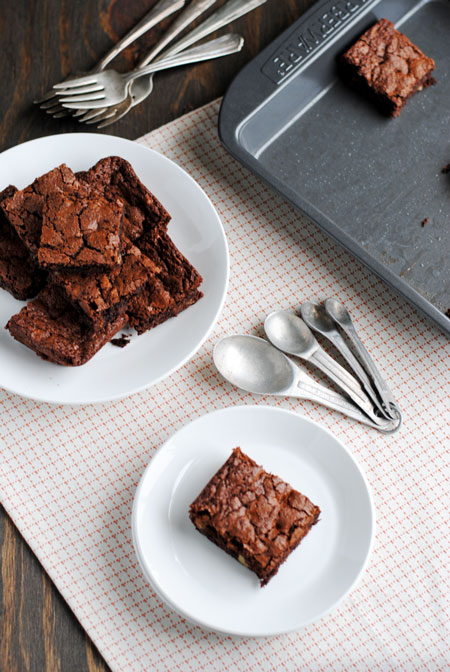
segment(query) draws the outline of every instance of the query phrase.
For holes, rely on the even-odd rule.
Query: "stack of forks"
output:
[[[97,65],[92,71],[71,77],[55,85],[40,99],[35,102],[48,113],[57,118],[71,114],[87,124],[97,124],[98,128],[106,127],[122,118],[133,108],[149,96],[153,89],[153,73],[169,68],[220,57],[241,51],[244,41],[240,35],[229,34],[191,48],[193,44],[259,6],[267,0],[230,0],[194,29],[166,50],[166,47],[194,21],[214,4],[217,0],[192,0],[173,22],[163,37],[132,71],[124,74],[106,68],[115,57],[134,41],[161,21],[184,6],[187,0],[160,0],[147,14]]]

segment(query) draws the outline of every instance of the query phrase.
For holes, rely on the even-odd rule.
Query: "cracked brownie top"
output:
[[[17,314],[10,319],[6,327],[15,338],[38,354],[42,358],[65,366],[79,366],[85,363],[126,324],[127,318],[124,309],[120,312],[109,322],[94,330],[87,323],[80,321],[78,313],[54,291],[52,287],[47,287],[39,293],[36,299],[30,302]]]
[[[262,586],[275,574],[282,563],[317,521],[320,511],[309,499],[280,478],[267,472],[236,447],[226,462],[212,478],[190,507],[190,517],[197,529],[227,552],[254,571],[260,577]]]
[[[123,211],[123,201],[118,198],[107,199],[101,194],[84,185],[82,189],[70,187],[50,193],[46,196],[42,212],[42,227],[38,252],[38,260],[41,267],[54,269],[61,268],[71,269],[94,268],[112,268],[121,262],[121,234]]]
[[[382,18],[377,23],[367,30],[343,56],[342,61],[348,67],[355,68],[355,74],[364,80],[367,86],[377,94],[390,99],[394,107],[393,116],[397,116],[401,108],[408,98],[422,86],[427,86],[433,82],[429,75],[435,67],[434,59],[428,57],[406,36],[397,30],[389,20]]]
[[[80,184],[71,169],[64,164],[35,179],[33,183],[25,188],[16,192],[2,202],[1,206],[6,216],[32,255],[37,256],[40,241],[42,224],[42,213],[46,195],[52,192],[63,190],[69,186],[79,188]]]
[[[78,178],[106,194],[108,198],[113,197],[122,199],[124,203],[124,210],[123,231],[125,236],[132,241],[136,241],[147,231],[162,231],[166,229],[171,216],[160,202],[145,186],[138,177],[129,162],[120,157],[112,156],[99,160],[89,171],[77,173]]]

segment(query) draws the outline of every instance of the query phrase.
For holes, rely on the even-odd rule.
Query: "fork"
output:
[[[164,48],[168,44],[186,28],[191,23],[216,2],[216,0],[193,0],[173,22],[169,27],[168,31],[163,35],[161,39],[144,59],[138,63],[137,68],[141,68],[153,61],[156,57]],[[83,121],[87,121],[95,117],[99,120],[110,117],[116,112],[108,107],[97,109],[89,111],[78,120]],[[120,105],[121,106],[126,104],[130,94],[127,97]],[[182,50],[180,49],[175,52],[170,52],[171,55]],[[129,87],[138,86],[136,82]],[[153,79],[151,74],[148,81]],[[144,84],[144,79],[139,80]]]
[[[123,37],[99,62],[89,73],[99,72],[105,69],[108,64],[122,51],[133,42],[157,24],[170,15],[182,8],[185,4],[186,0],[160,0],[138,23],[138,24]],[[62,107],[59,102],[55,91],[53,88],[48,91],[40,98],[34,101],[35,104],[39,104],[41,109],[57,118],[71,113]],[[66,81],[70,81],[71,77]]]
[[[168,44],[188,26],[192,22],[217,1],[215,0],[192,0],[180,15],[172,22],[167,31],[146,57],[138,63],[137,68],[141,68],[154,61],[156,57],[164,48]],[[78,119],[85,122],[94,123],[101,120],[109,118],[115,113],[115,109],[111,110],[110,106],[98,109],[76,112],[74,116],[84,115]],[[127,98],[118,105],[121,106],[126,104],[130,94],[128,94]],[[136,88],[139,79],[130,86],[130,90],[134,85]],[[177,52],[170,52],[170,55],[177,53],[182,50],[178,48]],[[153,79],[153,75],[149,75],[149,81]],[[144,84],[144,79],[139,80]],[[95,117],[95,121],[88,121],[94,119]]]
[[[120,102],[126,98],[129,85],[134,79],[160,70],[228,55],[240,51],[244,42],[241,36],[234,34],[229,34],[167,58],[140,69],[136,69],[126,74],[121,74],[111,69],[100,73],[93,73],[89,75],[55,85],[54,88],[58,94],[60,102],[63,106],[72,109],[83,109],[99,108],[116,104]]]
[[[266,0],[230,0],[221,7],[197,27],[167,50],[155,61],[180,52],[210,34],[216,31],[263,4]],[[111,108],[96,109],[83,115],[79,120],[91,124],[100,122],[97,128],[103,128],[117,121],[127,114],[132,108],[140,103],[150,95],[153,89],[153,73],[151,75],[134,80],[128,90],[128,94],[125,100]],[[154,60],[162,50],[183,28],[177,29],[177,25],[193,5],[193,3],[180,14],[169,29],[169,31],[150,53],[138,64],[138,68],[142,68]]]

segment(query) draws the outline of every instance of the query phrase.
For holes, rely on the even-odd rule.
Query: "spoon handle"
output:
[[[318,348],[309,358],[309,361],[318,367],[346,393],[353,401],[358,406],[364,411],[373,422],[377,424],[379,419],[375,414],[371,403],[362,390],[358,381],[336,362],[322,349]]]
[[[375,363],[360,339],[353,326],[345,329],[347,334],[354,344],[360,355],[362,360],[372,377],[377,390],[386,408],[386,411],[389,412],[392,418],[392,408],[398,408],[394,398],[387,383],[381,375]],[[399,412],[398,410],[393,413]]]
[[[154,62],[144,67],[138,68],[119,76],[124,83],[129,83],[140,77],[156,72],[170,68],[220,57],[232,54],[241,50],[245,40],[237,34],[228,33],[220,37],[174,55]]]
[[[366,414],[359,410],[359,408],[347,400],[341,395],[328,389],[312,380],[304,381],[304,374],[301,378],[297,378],[296,382],[287,394],[310,400],[337,411],[353,419],[387,434],[394,433],[399,428],[400,424],[391,420],[381,419],[376,423],[369,419]]]
[[[183,50],[207,36],[232,22],[266,2],[266,0],[230,0],[225,4],[218,9],[203,22],[161,54],[164,57],[177,53]]]
[[[383,403],[385,412],[392,418],[401,417],[400,411],[395,401],[388,385],[381,375],[374,361],[362,342],[357,333],[351,320],[349,313],[345,309],[347,316],[347,320],[343,320],[337,319],[333,306],[336,300],[327,299],[325,303],[325,308],[332,319],[336,321],[351,341],[373,381],[376,389]]]
[[[361,382],[366,393],[379,410],[384,416],[387,413],[384,409],[373,389],[368,376],[340,334],[336,331],[332,334],[324,334],[328,339],[337,349],[347,362],[350,367]]]

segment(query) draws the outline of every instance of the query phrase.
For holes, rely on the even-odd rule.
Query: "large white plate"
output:
[[[359,467],[347,449],[330,433],[306,418],[288,411],[261,406],[241,406],[214,412],[203,416],[179,430],[160,448],[145,471],[136,492],[132,517],[132,532],[136,553],[143,572],[153,588],[168,605],[188,619],[209,629],[244,636],[268,636],[298,629],[319,618],[337,605],[353,587],[366,566],[374,538],[374,510],[367,482]],[[266,587],[261,588],[255,575],[212,543],[195,529],[188,516],[189,506],[236,445],[269,471],[280,476],[306,495],[321,509],[320,519]]]
[[[21,189],[36,177],[64,162],[74,171],[87,169],[101,158],[116,154],[130,161],[141,180],[161,201],[172,216],[168,231],[175,243],[202,275],[204,298],[178,316],[139,337],[134,335],[124,350],[107,343],[84,367],[68,368],[43,361],[30,350],[13,340],[7,331],[0,328],[0,386],[23,396],[54,403],[93,403],[123,397],[147,387],[168,376],[193,356],[211,331],[221,310],[227,289],[229,263],[226,239],[218,214],[202,189],[182,168],[160,154],[134,142],[107,135],[77,133],[46,137],[25,143],[0,154],[0,190],[12,183]],[[23,305],[0,288],[0,326],[4,326],[8,320]]]

